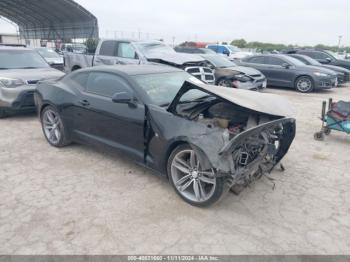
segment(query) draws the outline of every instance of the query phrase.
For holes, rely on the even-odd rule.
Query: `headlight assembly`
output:
[[[315,75],[321,77],[326,77],[329,75],[324,73],[318,72],[314,72]]]
[[[8,88],[14,88],[19,86],[27,84],[22,80],[20,79],[4,78],[0,78],[0,86],[2,86]]]

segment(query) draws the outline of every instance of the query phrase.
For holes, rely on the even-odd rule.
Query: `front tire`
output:
[[[63,147],[69,144],[70,144],[70,142],[67,137],[67,134],[64,127],[63,122],[58,112],[55,108],[51,106],[46,106],[48,107],[45,107],[41,114],[41,119],[42,129],[45,137],[49,144],[55,147]]]
[[[226,179],[222,177],[217,178],[214,169],[204,170],[201,168],[201,164],[196,152],[193,148],[186,144],[179,146],[173,150],[168,160],[167,171],[169,179],[176,192],[183,200],[192,205],[199,207],[205,207],[213,204],[219,200],[225,191],[225,183]]]
[[[302,93],[307,93],[313,91],[314,87],[314,83],[311,77],[307,76],[302,76],[298,78],[297,78],[295,82],[295,86],[296,90]]]
[[[232,83],[233,82],[229,80],[224,78],[222,78],[218,80],[217,85],[219,86],[228,87],[232,88],[233,87]]]

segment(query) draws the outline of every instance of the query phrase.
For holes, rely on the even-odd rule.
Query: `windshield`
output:
[[[133,77],[136,81],[147,94],[152,102],[157,105],[162,106],[168,106],[173,100],[180,89],[183,85],[186,80],[200,81],[189,74],[185,72],[175,72],[171,73],[154,74],[144,75],[137,75]],[[194,89],[184,95],[181,99],[182,102],[188,101],[192,101],[209,95],[199,90]]]
[[[283,54],[283,58],[286,60],[288,60],[288,62],[295,66],[305,66],[305,63],[304,63],[297,59],[296,58],[284,55]]]
[[[324,52],[328,54],[328,55],[332,57],[332,59],[334,59],[338,58],[338,55],[337,54],[333,52],[328,50],[324,50]]]
[[[15,69],[46,68],[50,66],[46,63],[46,62],[37,52],[29,50],[0,50],[0,69]]]
[[[41,56],[45,58],[60,58],[60,57],[54,50],[46,48],[39,48],[41,49],[36,49]]]
[[[311,65],[318,65],[316,66],[321,65],[323,65],[321,63],[316,60],[311,58],[307,56],[303,56],[303,60],[304,59]]]
[[[135,44],[141,51],[144,55],[151,55],[157,53],[176,53],[176,51],[172,48],[169,46],[162,43],[154,42],[152,43],[135,43]]]
[[[235,53],[240,51],[240,49],[234,46],[230,45],[228,45],[227,48],[229,48],[231,52]]]
[[[207,56],[202,56],[216,67],[223,68],[238,66],[235,63],[222,56],[218,55],[205,55]]]

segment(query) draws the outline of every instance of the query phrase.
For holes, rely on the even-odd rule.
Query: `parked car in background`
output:
[[[178,46],[174,48],[175,51],[181,53],[198,54],[217,54],[213,50],[206,48],[186,47],[184,47]]]
[[[245,58],[245,57],[253,55],[253,53],[243,51],[236,47],[231,45],[217,44],[210,44],[206,46],[206,48],[210,49],[219,54],[222,54],[228,56],[229,59],[232,60],[239,60]]]
[[[207,62],[201,56],[194,54],[177,53],[174,49],[160,41],[146,41],[124,40],[101,40],[98,45],[94,55],[83,55],[79,54],[65,53],[65,69],[67,73],[79,69],[87,67],[103,65],[130,64],[143,64],[156,63],[170,66],[182,69],[190,73],[199,79],[207,83],[214,84],[215,80],[213,71],[207,66]]]
[[[289,117],[292,113],[287,100],[275,95],[207,85],[180,69],[159,65],[119,65],[90,68],[76,71],[55,82],[44,82],[39,84],[35,95],[35,99],[44,135],[50,145],[57,147],[65,146],[72,142],[87,143],[121,151],[137,162],[167,177],[178,195],[187,203],[197,206],[208,206],[218,201],[227,189],[236,187],[243,188],[270,171],[278,164],[288,151],[295,136],[295,119]]]
[[[216,82],[214,84],[221,86],[237,88],[250,90],[257,91],[266,88],[267,82],[266,77],[260,72],[254,68],[248,67],[239,66],[225,57],[217,54],[202,54],[201,56],[207,60],[211,64],[211,68],[214,69]]]
[[[345,68],[327,64],[322,64],[316,60],[308,56],[299,54],[289,54],[289,56],[293,57],[308,65],[319,67],[331,70],[337,73],[338,81],[339,83],[343,83],[349,81],[350,81],[350,70],[346,69]]]
[[[37,83],[42,80],[56,79],[64,75],[63,73],[50,67],[44,59],[34,50],[26,48],[16,47],[0,47],[0,118],[3,118],[14,112],[21,111],[28,111],[35,110],[33,95]]]
[[[47,48],[43,47],[41,48],[37,48],[35,49],[46,61],[50,66],[54,68],[59,70],[64,71],[64,64],[63,57],[59,55],[56,51],[50,48]]]
[[[241,65],[253,67],[262,72],[266,76],[268,85],[272,86],[294,88],[301,92],[309,92],[320,89],[329,89],[337,86],[337,74],[333,71],[323,68],[305,65],[304,63],[294,58],[287,55],[275,54],[277,55],[272,54],[268,55],[258,55],[245,58],[242,62]]]
[[[285,51],[289,54],[293,54],[292,53],[305,55],[310,57],[314,59],[323,64],[327,64],[342,67],[347,69],[350,70],[350,61],[345,59],[339,59],[334,56],[330,51],[313,49],[292,49],[294,50],[289,50]]]

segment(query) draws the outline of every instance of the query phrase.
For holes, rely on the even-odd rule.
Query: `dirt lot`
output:
[[[288,96],[297,111],[297,137],[284,162],[286,172],[274,171],[272,175],[275,180],[275,190],[271,181],[265,178],[255,183],[239,196],[228,194],[224,200],[211,208],[199,209],[188,205],[179,198],[166,181],[120,155],[103,152],[84,146],[76,145],[61,149],[50,147],[43,137],[39,123],[35,116],[17,116],[0,121],[0,254],[164,254],[185,254],[189,253],[214,254],[350,254],[350,137],[342,133],[334,133],[324,142],[313,141],[313,133],[320,128],[319,114],[322,100],[329,98],[350,100],[350,85],[335,90],[309,94],[301,94],[291,91],[272,89],[267,91]]]

